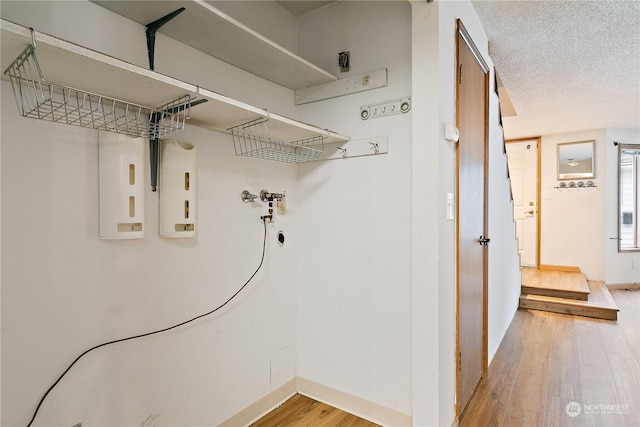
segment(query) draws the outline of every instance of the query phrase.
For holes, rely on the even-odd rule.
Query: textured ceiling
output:
[[[518,115],[503,119],[506,138],[513,138],[606,127],[640,128],[640,1],[477,1],[473,3],[489,39],[491,56]]]

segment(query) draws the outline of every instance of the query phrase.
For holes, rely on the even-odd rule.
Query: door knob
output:
[[[526,211],[525,213],[532,215],[536,212],[532,209],[533,210]]]
[[[478,240],[479,244],[483,246],[487,246],[491,239],[483,235],[481,235]]]

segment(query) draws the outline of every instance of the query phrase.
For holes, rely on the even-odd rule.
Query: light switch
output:
[[[455,197],[454,193],[446,193],[446,220],[450,221],[455,219]]]
[[[449,142],[455,143],[459,141],[459,131],[457,127],[455,125],[451,124],[447,124],[446,123],[444,132],[445,136],[445,140]]]

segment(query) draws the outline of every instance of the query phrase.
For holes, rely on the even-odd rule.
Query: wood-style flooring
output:
[[[488,377],[481,380],[460,421],[460,427],[525,427],[529,426],[544,427],[640,427],[640,290],[612,290],[611,294],[620,310],[617,322],[525,309],[518,310],[489,368]],[[254,423],[252,427],[298,426],[350,426],[375,427],[375,424],[301,395],[295,395],[281,406]]]
[[[620,310],[617,322],[524,309],[518,310],[489,368],[487,378],[481,381],[461,418],[460,427],[539,426],[640,427],[640,290],[615,290],[610,292]]]
[[[273,427],[296,426],[304,427],[308,426],[321,427],[379,427],[378,425],[333,407],[299,394],[296,394],[285,402],[280,406],[251,425],[251,427]]]

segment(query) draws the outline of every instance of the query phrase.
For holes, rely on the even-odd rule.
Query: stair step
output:
[[[537,295],[525,294],[521,295],[519,307],[525,309],[531,309],[596,318],[608,320],[617,320],[617,314],[619,310],[604,283],[597,281],[590,281],[589,285],[592,291],[588,301]]]
[[[521,290],[522,294],[523,294],[554,297],[567,299],[571,299],[581,301],[587,301],[589,298],[589,292],[567,290],[561,289],[545,288],[533,287],[522,285]]]
[[[582,272],[552,271],[527,268],[522,268],[522,294],[535,295],[563,298],[585,301],[589,300],[590,290],[586,277]]]

